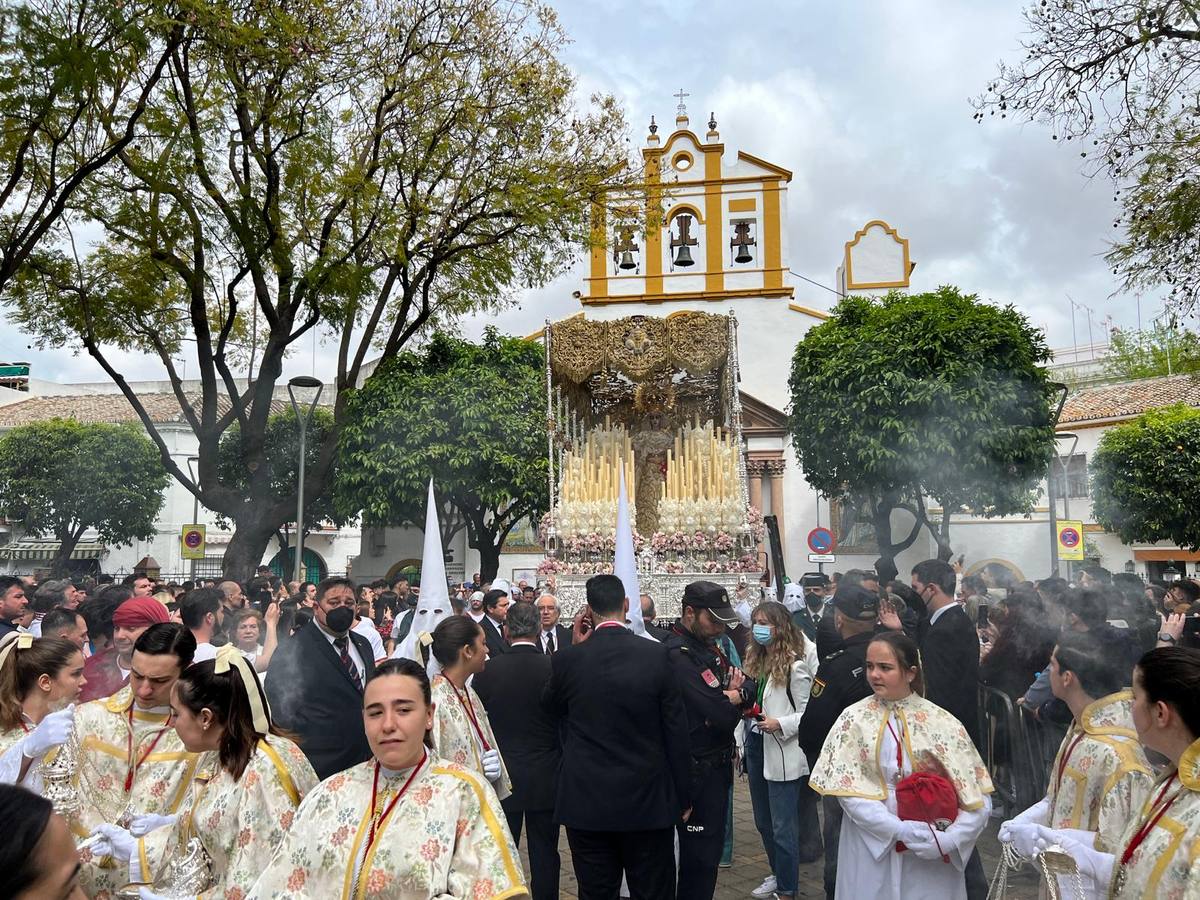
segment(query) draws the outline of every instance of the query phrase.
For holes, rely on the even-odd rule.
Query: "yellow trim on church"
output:
[[[854,238],[846,243],[844,249],[844,267],[847,291],[854,290],[894,288],[905,288],[910,286],[910,275],[913,267],[910,263],[909,248],[909,240],[899,236],[897,231],[880,218],[869,222],[856,232]],[[853,275],[851,253],[851,248],[857,245],[870,229],[878,225],[902,247],[904,277],[900,281],[868,283],[855,283]]]
[[[828,313],[809,307],[794,303],[789,303],[789,309],[793,311],[811,316],[820,320],[827,320],[831,317]]]
[[[583,305],[641,302],[650,303],[696,301],[717,301],[731,299],[756,298],[789,298],[794,296],[794,287],[784,286],[777,288],[724,289],[716,293],[705,291],[687,291],[651,294],[647,293],[601,297],[591,296],[583,296],[579,299]]]

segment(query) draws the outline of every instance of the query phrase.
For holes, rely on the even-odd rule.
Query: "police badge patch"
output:
[[[811,691],[811,697],[819,697],[822,693],[827,684],[822,679],[814,679],[813,685]]]
[[[711,669],[704,669],[701,674],[703,679],[708,686],[712,688],[718,688],[720,685],[720,681]]]

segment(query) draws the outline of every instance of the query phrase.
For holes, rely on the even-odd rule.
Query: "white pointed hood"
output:
[[[429,483],[419,597],[409,632],[392,654],[392,658],[408,658],[419,662],[423,660],[418,650],[418,643],[424,634],[431,634],[439,623],[454,613],[449,599],[439,521],[434,494],[432,478]]]

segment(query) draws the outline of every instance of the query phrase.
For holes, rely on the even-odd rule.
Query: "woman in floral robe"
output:
[[[249,895],[257,900],[331,900],[428,900],[432,898],[469,898],[475,900],[528,896],[517,853],[498,800],[489,783],[475,772],[435,756],[426,738],[433,724],[430,683],[421,665],[409,659],[392,659],[378,668],[364,691],[364,724],[373,759],[323,781],[301,804],[291,831]]]
[[[127,854],[130,882],[146,885],[141,896],[149,900],[165,895],[241,900],[291,828],[297,806],[318,781],[301,749],[273,728],[257,677],[235,646],[221,647],[215,660],[194,664],[177,680],[172,697],[176,730],[184,746],[191,752],[215,751],[219,765],[198,772],[189,787],[188,795],[178,815],[166,817],[138,817],[130,829],[144,834],[136,843],[127,831],[115,826],[101,826],[106,845],[102,849],[119,858]]]
[[[1131,818],[1110,852],[1099,851],[1075,832],[1039,826],[1039,850],[1055,843],[1076,859],[1086,890],[1117,900],[1200,900],[1200,651],[1171,647],[1150,650],[1134,668],[1132,717],[1141,745],[1166,757],[1170,762],[1139,809]]]
[[[487,653],[484,632],[480,626],[467,617],[453,616],[441,622],[433,632],[432,653],[443,670],[433,677],[431,691],[434,713],[431,736],[434,750],[442,758],[478,772],[490,781],[500,799],[505,800],[511,793],[511,782],[495,739],[484,705],[469,683],[469,679],[483,670]]]

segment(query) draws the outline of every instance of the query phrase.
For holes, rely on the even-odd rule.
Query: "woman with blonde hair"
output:
[[[809,776],[807,760],[799,745],[798,731],[819,663],[815,646],[794,623],[784,604],[765,600],[751,612],[752,639],[746,651],[743,668],[758,684],[757,702],[737,733],[749,779],[755,824],[763,842],[772,873],[754,893],[755,897],[774,894],[782,900],[790,900],[798,890],[801,798]],[[815,806],[811,805],[812,821],[806,824],[816,829]]]

